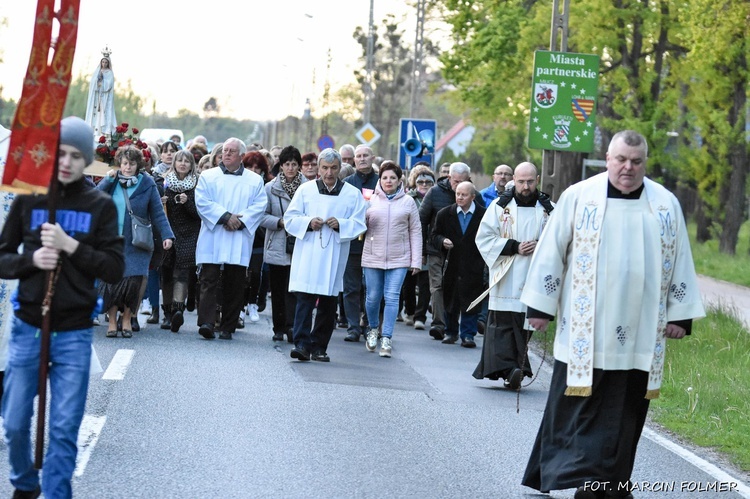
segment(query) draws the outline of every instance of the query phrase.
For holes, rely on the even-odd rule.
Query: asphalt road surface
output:
[[[261,313],[261,321],[237,332],[233,341],[205,340],[198,335],[193,312],[178,335],[151,325],[129,339],[105,339],[105,326],[95,328],[95,348],[106,372],[92,376],[74,484],[76,498],[505,498],[572,497],[573,490],[553,492],[549,497],[519,485],[541,417],[549,383],[549,368],[543,366],[537,379],[518,394],[503,388],[501,383],[475,380],[471,375],[481,352],[481,335],[475,350],[433,341],[427,333],[397,323],[390,360],[366,351],[364,343],[344,343],[345,329],[336,329],[329,348],[330,364],[296,362],[289,357],[290,344],[271,342],[270,309]],[[640,488],[634,497],[750,497],[749,478],[706,451],[681,447],[660,432],[649,428],[640,443],[633,479]],[[0,496],[11,497],[6,448],[0,443]],[[534,354],[531,365],[538,371],[542,360]]]

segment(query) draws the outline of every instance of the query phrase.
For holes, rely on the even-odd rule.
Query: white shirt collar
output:
[[[468,214],[473,214],[473,213],[475,210],[475,203],[473,200],[468,210],[465,212]],[[457,206],[457,213],[461,213],[463,211],[461,207]]]

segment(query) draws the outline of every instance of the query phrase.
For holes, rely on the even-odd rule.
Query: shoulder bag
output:
[[[125,188],[121,186],[121,190],[124,198],[127,210],[131,218],[132,232],[132,245],[137,248],[146,251],[153,252],[154,248],[153,234],[152,225],[149,219],[145,219],[137,216],[133,213],[127,193]]]

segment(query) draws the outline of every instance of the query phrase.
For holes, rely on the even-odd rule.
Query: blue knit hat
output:
[[[61,121],[60,144],[72,146],[79,150],[84,157],[87,166],[94,162],[94,131],[85,121],[78,117],[71,116],[65,118]]]

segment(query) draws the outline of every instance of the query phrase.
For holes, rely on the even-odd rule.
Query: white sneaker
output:
[[[417,330],[425,330],[426,326],[425,326],[424,322],[418,320],[414,322],[414,329]]]
[[[139,311],[140,314],[149,315],[151,314],[152,308],[149,300],[147,298],[142,301]]]
[[[258,312],[258,308],[256,304],[250,304],[248,308],[249,312],[248,317],[251,322],[258,322],[260,319]]]
[[[369,352],[373,352],[377,349],[378,335],[378,330],[375,328],[368,330],[366,342],[366,347]]]
[[[407,313],[404,318],[404,324],[407,326],[413,326],[414,324],[414,316],[412,315],[408,315]]]
[[[384,336],[381,340],[381,347],[379,353],[379,357],[385,357],[390,358],[392,350],[392,339]]]

